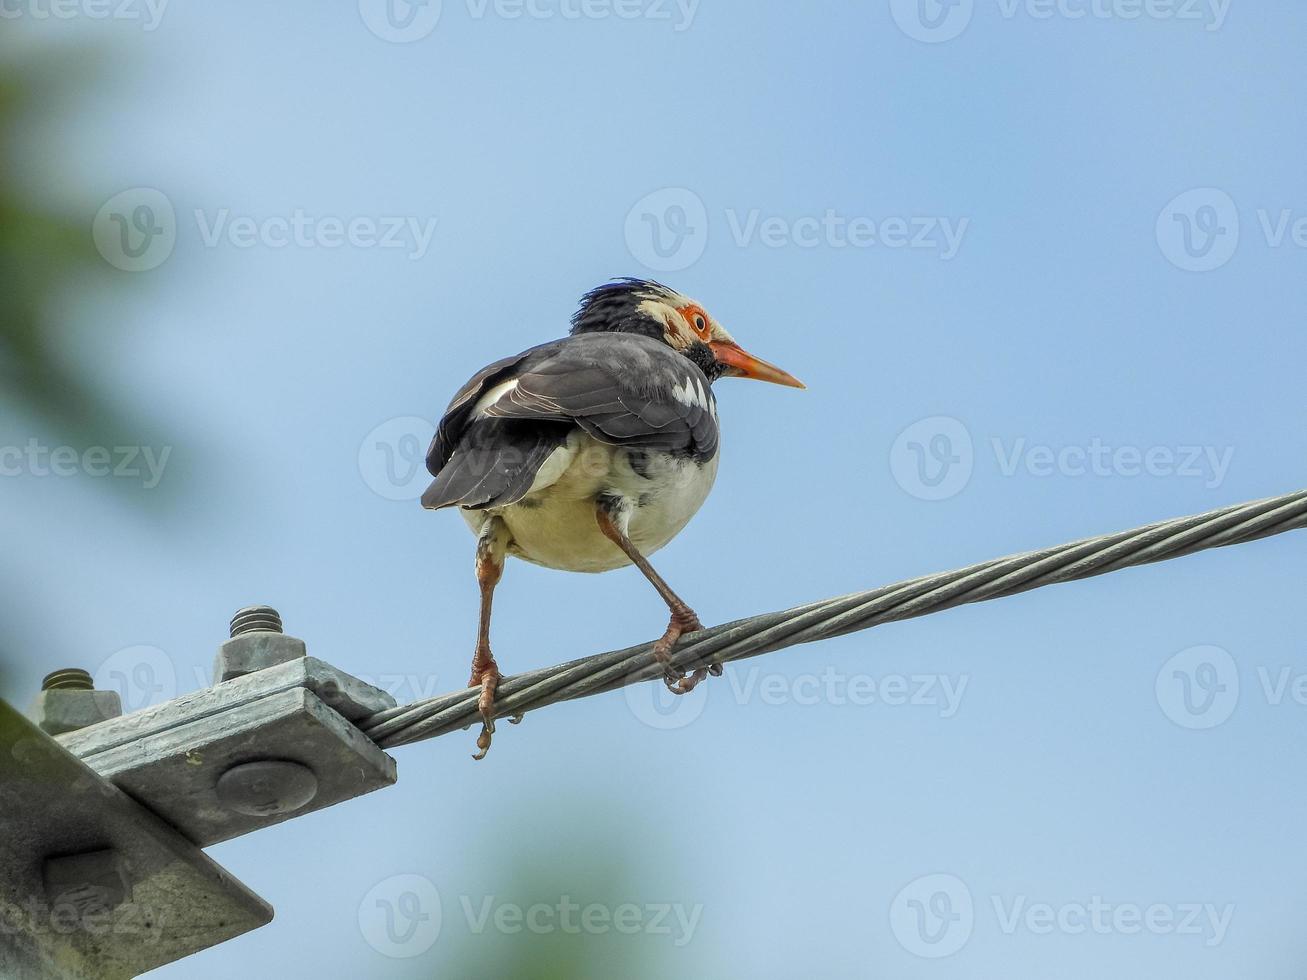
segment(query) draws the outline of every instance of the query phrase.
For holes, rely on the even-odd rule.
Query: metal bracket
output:
[[[135,976],[268,923],[272,909],[198,849],[394,784],[396,763],[352,723],[395,706],[393,697],[306,654],[304,641],[285,635],[277,611],[260,605],[238,611],[215,663],[215,686],[121,717],[115,693],[95,690],[88,672],[72,668],[48,674],[34,708],[39,726],[0,702],[0,978],[114,980]]]
[[[314,658],[302,657],[249,673],[159,705],[59,736],[59,742],[100,774],[156,812],[196,844],[207,846],[394,784],[397,775],[394,760],[354,727],[353,721],[396,705],[391,696]]]
[[[7,703],[0,700],[0,811],[5,829],[0,838],[0,976],[17,980],[117,980],[138,975],[269,923],[273,916],[271,907],[154,814],[92,770]]]

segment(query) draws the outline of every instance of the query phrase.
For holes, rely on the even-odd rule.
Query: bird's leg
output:
[[[479,535],[476,554],[476,573],[480,591],[480,612],[478,638],[473,660],[469,686],[481,686],[481,692],[478,701],[478,709],[483,720],[482,732],[477,740],[478,753],[472,757],[479,761],[488,753],[494,732],[494,697],[501,675],[490,647],[489,632],[494,589],[502,577],[507,540],[507,530],[501,518],[493,515],[486,522]]]
[[[621,504],[607,498],[601,498],[596,509],[597,522],[603,534],[621,549],[659,593],[668,606],[671,617],[666,633],[654,644],[653,655],[663,667],[665,685],[675,694],[689,693],[709,672],[718,677],[723,671],[719,663],[707,668],[699,668],[689,675],[682,674],[671,665],[671,653],[676,643],[683,634],[699,631],[703,628],[696,614],[670,587],[628,537],[625,530],[625,514]]]

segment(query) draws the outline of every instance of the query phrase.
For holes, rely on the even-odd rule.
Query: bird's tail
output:
[[[566,426],[532,420],[529,425],[517,420],[487,420],[475,424],[467,433],[454,453],[441,469],[421,499],[423,508],[434,510],[454,506],[473,509],[507,505],[521,499],[529,491],[542,464],[566,440]]]

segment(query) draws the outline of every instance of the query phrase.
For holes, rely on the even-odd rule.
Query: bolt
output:
[[[214,673],[215,683],[225,682],[267,668],[305,657],[307,653],[303,640],[283,634],[283,623],[278,612],[270,606],[251,606],[239,610],[231,621],[231,638],[222,644],[215,660]]]
[[[233,765],[217,780],[216,791],[219,801],[230,810],[247,815],[260,816],[287,814],[300,810],[314,799],[318,790],[318,780],[311,769],[297,762],[282,760],[264,760]]]
[[[110,690],[96,690],[90,674],[83,669],[67,668],[52,672],[43,679],[41,692],[37,696],[32,711],[32,716],[42,730],[51,735],[66,734],[122,715],[122,707],[119,692]]]
[[[77,668],[67,668],[52,672],[43,679],[41,691],[63,690],[90,691],[94,689],[94,684],[91,676],[87,671]]]
[[[283,624],[279,613],[271,607],[262,605],[243,608],[231,619],[230,634],[232,638],[254,632],[283,633]]]

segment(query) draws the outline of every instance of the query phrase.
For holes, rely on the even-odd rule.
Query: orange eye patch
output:
[[[710,336],[711,330],[706,312],[700,307],[696,305],[689,305],[679,311],[686,321],[699,336],[705,340]]]

